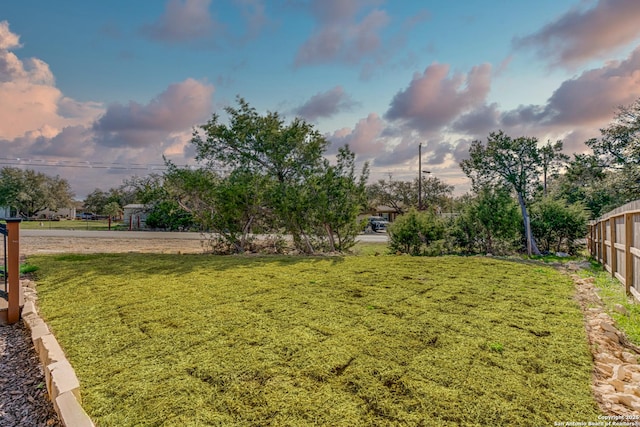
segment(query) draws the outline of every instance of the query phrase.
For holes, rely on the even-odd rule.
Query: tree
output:
[[[475,196],[467,195],[460,201],[460,214],[455,220],[452,234],[456,242],[465,252],[472,253],[480,252],[493,254],[509,252],[520,238],[522,229],[522,218],[518,210],[518,206],[512,198],[508,188],[502,186],[496,187],[486,186],[479,189]]]
[[[162,200],[154,205],[147,215],[146,222],[147,226],[154,228],[158,228],[173,231],[177,231],[188,230],[193,224],[193,219],[192,215],[180,206],[178,202],[171,200]]]
[[[591,154],[574,154],[574,158],[567,163],[565,171],[551,188],[549,196],[558,199],[564,199],[570,204],[583,203],[590,213],[592,219],[596,218],[609,209],[624,203],[620,198],[622,196],[626,201],[626,196],[623,191],[618,191],[619,184],[615,182],[615,172],[607,170],[596,156]]]
[[[606,127],[600,130],[602,137],[591,139],[585,143],[592,148],[594,154],[605,173],[608,184],[609,196],[612,200],[612,204],[603,210],[615,207],[636,199],[640,191],[640,98],[630,105],[619,107],[612,122]]]
[[[53,211],[72,205],[73,194],[67,181],[59,176],[52,177],[39,172],[8,167],[4,167],[0,172],[0,205],[8,206],[14,209],[19,216],[32,217],[45,210]]]
[[[581,203],[569,204],[564,200],[560,199],[554,199],[550,197],[545,197],[532,205],[531,212],[531,225],[541,243],[541,248],[545,251],[549,251],[554,250],[559,252],[564,246],[569,253],[575,253],[576,246],[575,241],[584,237],[587,232],[587,225],[588,215],[585,208]]]
[[[623,106],[619,107],[613,121],[606,127],[600,130],[601,134],[601,139],[591,139],[585,143],[593,149],[595,155],[600,157],[603,161],[605,166],[610,167],[621,168],[628,165],[640,165],[640,98],[628,106]]]
[[[102,214],[105,206],[109,203],[108,200],[108,194],[100,189],[96,188],[93,192],[89,193],[84,200],[83,207],[85,211],[92,212],[99,214]]]
[[[530,193],[539,180],[542,158],[537,145],[537,139],[530,137],[521,137],[513,139],[501,131],[490,133],[485,146],[480,140],[473,141],[469,152],[470,158],[462,161],[460,165],[464,172],[472,181],[475,189],[487,184],[507,184],[515,191],[524,221],[528,253],[540,254],[531,230],[527,208],[527,204]]]
[[[563,153],[562,152],[563,144],[561,140],[553,144],[548,140],[547,144],[539,149],[541,155],[543,174],[543,192],[546,197],[547,193],[547,180],[549,175],[557,178],[560,167],[564,165],[569,160],[569,156]]]
[[[355,154],[346,146],[339,149],[336,166],[325,160],[323,173],[312,176],[308,183],[311,198],[308,202],[313,208],[309,210],[313,215],[310,222],[317,227],[316,235],[326,237],[328,251],[343,251],[352,247],[355,243],[355,239],[361,230],[357,220],[358,215],[366,204],[366,183],[368,176],[368,168],[366,164],[358,179],[355,173]]]
[[[414,256],[425,255],[432,244],[444,238],[445,229],[444,222],[434,212],[428,211],[419,212],[415,208],[411,208],[408,213],[400,216],[388,227],[389,241],[389,247],[391,251],[406,253]]]
[[[418,178],[415,179],[414,186],[417,195],[418,188],[422,188],[422,209],[431,209],[435,211],[441,211],[449,203],[454,186],[445,183],[437,177],[429,175],[425,178],[422,178],[422,186],[418,185]]]
[[[103,209],[102,212],[107,215],[111,218],[121,218],[122,210],[122,208],[117,201],[111,201],[106,204]]]
[[[403,214],[413,207],[418,209],[418,193],[420,186],[422,189],[422,198],[423,206],[436,211],[441,210],[448,203],[454,187],[445,183],[436,177],[430,176],[423,179],[421,187],[416,177],[413,181],[402,181],[394,180],[390,177],[388,181],[382,180],[368,186],[367,191],[368,202],[371,208],[378,206],[385,206],[393,208],[397,214]]]
[[[375,209],[378,206],[385,206],[393,208],[396,213],[400,215],[406,212],[412,206],[417,206],[417,196],[414,192],[413,186],[411,182],[394,180],[390,176],[388,181],[381,180],[367,187],[367,196],[370,207]]]
[[[94,191],[87,195],[83,203],[83,208],[88,212],[92,212],[101,215],[106,215],[117,216],[117,214],[113,214],[114,210],[114,203],[118,205],[118,209],[121,211],[123,207],[130,203],[134,203],[140,196],[140,189],[136,187],[137,179],[135,177],[125,181],[121,187],[117,188],[112,188],[105,192],[97,187]]]
[[[165,175],[165,187],[170,199],[176,201],[180,207],[190,214],[194,221],[204,231],[211,231],[220,236],[220,241],[215,244],[221,247],[223,252],[241,253],[247,250],[251,242],[250,235],[253,227],[262,227],[269,213],[264,203],[264,198],[267,191],[267,180],[244,169],[237,169],[226,176],[222,176],[206,168],[193,169],[177,167],[169,163],[169,169]]]
[[[355,181],[355,175],[348,173],[349,167],[337,165],[337,169],[330,168],[322,155],[329,143],[312,126],[297,117],[287,124],[279,114],[271,112],[261,115],[242,98],[237,98],[238,108],[229,107],[225,109],[229,117],[229,125],[221,123],[219,116],[214,114],[212,119],[195,131],[191,141],[197,149],[196,159],[211,171],[223,168],[230,170],[228,177],[233,180],[223,180],[219,184],[238,185],[245,190],[242,195],[250,196],[254,188],[258,188],[260,197],[248,198],[245,204],[240,203],[235,206],[250,209],[240,216],[248,222],[253,214],[251,200],[264,200],[264,209],[269,211],[273,229],[281,229],[292,236],[295,247],[306,253],[314,252],[313,238],[319,236],[315,221],[324,221],[326,233],[335,233],[337,228],[327,228],[327,217],[319,212],[328,208],[319,205],[317,195],[330,195],[317,191],[321,188],[345,190],[344,179]],[[332,201],[347,199],[333,196]]]

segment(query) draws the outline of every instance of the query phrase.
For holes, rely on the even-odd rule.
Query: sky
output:
[[[121,185],[125,178],[162,172],[163,157],[179,165],[196,165],[191,133],[217,113],[225,121],[224,107],[237,105],[235,99],[241,96],[260,112],[277,111],[288,120],[301,116],[329,140],[328,159],[345,143],[356,153],[358,163],[370,162],[371,182],[382,179],[410,180],[418,176],[418,146],[422,143],[422,167],[463,194],[470,186],[459,166],[473,140],[485,141],[489,133],[503,129],[508,135],[536,137],[541,142],[562,140],[567,154],[588,151],[584,143],[612,120],[618,108],[640,99],[640,0],[505,0],[448,2],[432,0],[147,0],[143,1],[27,0],[3,2],[0,8],[0,165],[28,168],[67,179],[78,200],[97,188],[105,190]]]

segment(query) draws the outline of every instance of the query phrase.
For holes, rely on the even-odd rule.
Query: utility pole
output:
[[[421,151],[422,143],[420,143],[419,146],[419,154],[418,181],[418,210],[421,211],[422,209],[422,178],[421,157]]]

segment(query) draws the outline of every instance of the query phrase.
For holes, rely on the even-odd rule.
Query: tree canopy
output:
[[[5,167],[0,170],[0,205],[10,207],[18,216],[32,217],[45,210],[56,210],[71,207],[73,196],[68,181],[58,176],[52,177],[45,174],[28,169],[24,170],[11,167]]]
[[[543,157],[538,146],[538,139],[531,137],[525,137],[511,138],[501,130],[490,134],[485,145],[477,140],[472,142],[469,152],[470,158],[462,161],[460,165],[465,174],[471,179],[474,187],[479,188],[488,184],[507,184],[515,191],[522,213],[525,229],[525,234],[532,253],[540,254],[531,231],[527,209],[527,201],[539,180]]]
[[[196,158],[202,166],[199,178],[192,182],[193,174],[174,170],[173,174],[184,174],[184,180],[174,179],[175,188],[183,195],[182,204],[188,209],[200,204],[200,210],[209,213],[207,221],[219,234],[227,237],[237,251],[241,251],[246,242],[245,236],[251,229],[259,226],[264,231],[283,232],[292,236],[295,245],[301,252],[310,253],[320,250],[343,250],[353,245],[358,228],[356,219],[361,207],[365,205],[365,183],[368,176],[367,164],[357,178],[355,171],[355,154],[346,146],[340,149],[336,157],[336,164],[332,165],[323,155],[329,144],[312,125],[297,117],[288,123],[278,112],[269,112],[261,115],[242,98],[237,98],[238,107],[227,107],[228,123],[222,123],[219,116],[214,114],[211,120],[194,131],[192,140],[197,152]],[[208,184],[204,187],[201,180],[206,177]],[[225,235],[230,229],[237,232]]]

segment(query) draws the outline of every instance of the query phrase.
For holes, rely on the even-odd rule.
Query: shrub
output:
[[[504,254],[513,252],[519,244],[519,239],[522,232],[522,219],[518,206],[510,195],[509,191],[503,188],[496,188],[486,187],[481,189],[475,197],[465,196],[462,200],[460,214],[456,219],[451,231],[452,237],[458,247],[467,253],[481,253]]]
[[[405,253],[415,256],[422,255],[442,255],[444,244],[434,244],[443,239],[445,235],[445,229],[444,222],[432,212],[419,212],[412,208],[409,212],[397,218],[395,222],[388,227],[389,241],[389,247],[391,251]]]
[[[554,199],[550,197],[546,197],[534,204],[531,209],[531,222],[532,230],[538,242],[540,250],[545,251],[560,251],[564,249],[571,254],[575,254],[577,249],[576,240],[584,238],[587,233],[587,228],[588,214],[584,206],[580,203],[568,204],[564,199]]]

